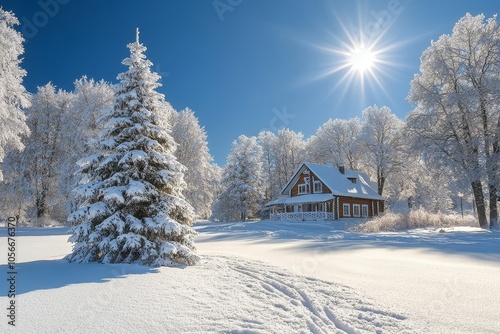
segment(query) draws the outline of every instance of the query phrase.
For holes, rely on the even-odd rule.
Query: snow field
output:
[[[257,261],[229,256],[206,256],[200,265],[183,268],[153,268],[134,265],[71,264],[60,259],[71,250],[66,235],[34,235],[30,236],[19,236],[18,293],[16,300],[18,307],[18,316],[15,330],[4,321],[0,326],[3,332],[32,333],[260,333],[416,333],[404,316],[385,309],[360,297],[353,289],[345,286],[293,274],[285,270]],[[0,304],[6,305],[8,301],[6,296],[0,296]],[[52,233],[60,233],[61,229],[46,229]],[[5,262],[1,262],[0,268],[5,272]],[[34,230],[34,234],[40,234],[39,230]]]
[[[500,301],[500,237],[498,233],[467,227],[444,228],[444,233],[427,229],[396,233],[356,234],[344,232],[353,221],[329,222],[264,222],[220,223],[200,222],[196,224],[198,253],[204,259],[199,265],[185,268],[154,268],[134,265],[70,264],[60,259],[70,251],[65,228],[18,228],[17,328],[13,329],[4,320],[0,325],[1,333],[309,333],[498,333]],[[5,228],[0,228],[0,249],[5,249]],[[5,259],[0,257],[0,272],[6,272]],[[7,298],[3,292],[0,296],[0,305],[7,305]],[[6,291],[6,280],[0,280],[0,291]]]
[[[200,234],[196,241],[200,254],[242,256],[287,269],[292,273],[354,288],[363,300],[374,300],[406,317],[415,324],[413,332],[421,331],[425,333],[488,333],[495,334],[500,332],[500,279],[500,234],[476,228],[466,227],[443,228],[444,233],[439,233],[439,229],[424,229],[395,233],[360,234],[346,233],[346,229],[356,221],[343,220],[339,222],[257,222],[218,224],[203,222],[198,223],[197,229]]]

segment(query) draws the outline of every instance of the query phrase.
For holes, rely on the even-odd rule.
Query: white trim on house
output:
[[[361,214],[363,218],[365,218],[369,216],[369,206],[366,204],[362,204],[361,210]]]
[[[292,212],[290,213],[285,212],[281,213],[270,214],[270,220],[298,220],[302,221],[303,220],[307,221],[314,220],[334,220],[335,216],[333,212]]]
[[[315,180],[313,184],[313,193],[322,193],[323,189],[322,191],[322,182],[319,180]]]
[[[352,216],[355,217],[360,217],[361,215],[361,208],[360,204],[353,204]]]
[[[350,204],[346,203],[344,203],[343,206],[343,215],[344,217],[348,217],[351,216]]]

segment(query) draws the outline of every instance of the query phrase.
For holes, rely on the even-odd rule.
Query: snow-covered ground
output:
[[[416,324],[413,330],[428,333],[500,333],[500,234],[475,228],[460,227],[443,229],[444,233],[434,230],[418,230],[402,233],[370,234],[354,234],[345,232],[345,225],[352,221],[347,220],[340,222],[298,222],[294,223],[268,222],[217,224],[207,222],[198,224],[198,246],[202,254],[221,254],[245,257],[266,262],[287,269],[296,274],[350,286],[360,293],[362,300],[375,300]]]
[[[342,222],[279,223],[264,221],[243,223],[222,223],[200,222],[195,225],[199,233],[197,245],[204,262],[198,266],[183,268],[150,268],[132,265],[69,264],[60,259],[71,250],[64,229],[17,229],[16,328],[7,325],[7,308],[9,300],[4,292],[0,298],[3,312],[0,332],[41,333],[361,333],[498,333],[500,326],[500,234],[468,228],[448,229],[443,233],[427,230],[399,233],[366,235],[346,233]],[[6,255],[0,258],[1,291],[7,291],[6,280],[7,276]],[[6,228],[0,228],[0,252],[7,253]]]

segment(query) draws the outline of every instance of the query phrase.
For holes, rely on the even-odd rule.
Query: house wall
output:
[[[378,200],[365,199],[346,197],[339,197],[339,208],[340,218],[344,218],[353,217],[353,205],[356,204],[360,205],[360,215],[362,212],[362,205],[368,205],[368,216],[371,217],[378,215],[384,211],[384,201]],[[349,204],[349,211],[350,215],[346,215],[344,212],[344,204]]]

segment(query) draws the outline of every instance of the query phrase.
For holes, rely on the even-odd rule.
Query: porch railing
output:
[[[270,220],[298,220],[302,221],[303,220],[307,221],[318,220],[335,220],[334,213],[330,212],[294,212],[290,213],[282,213],[270,214]]]

